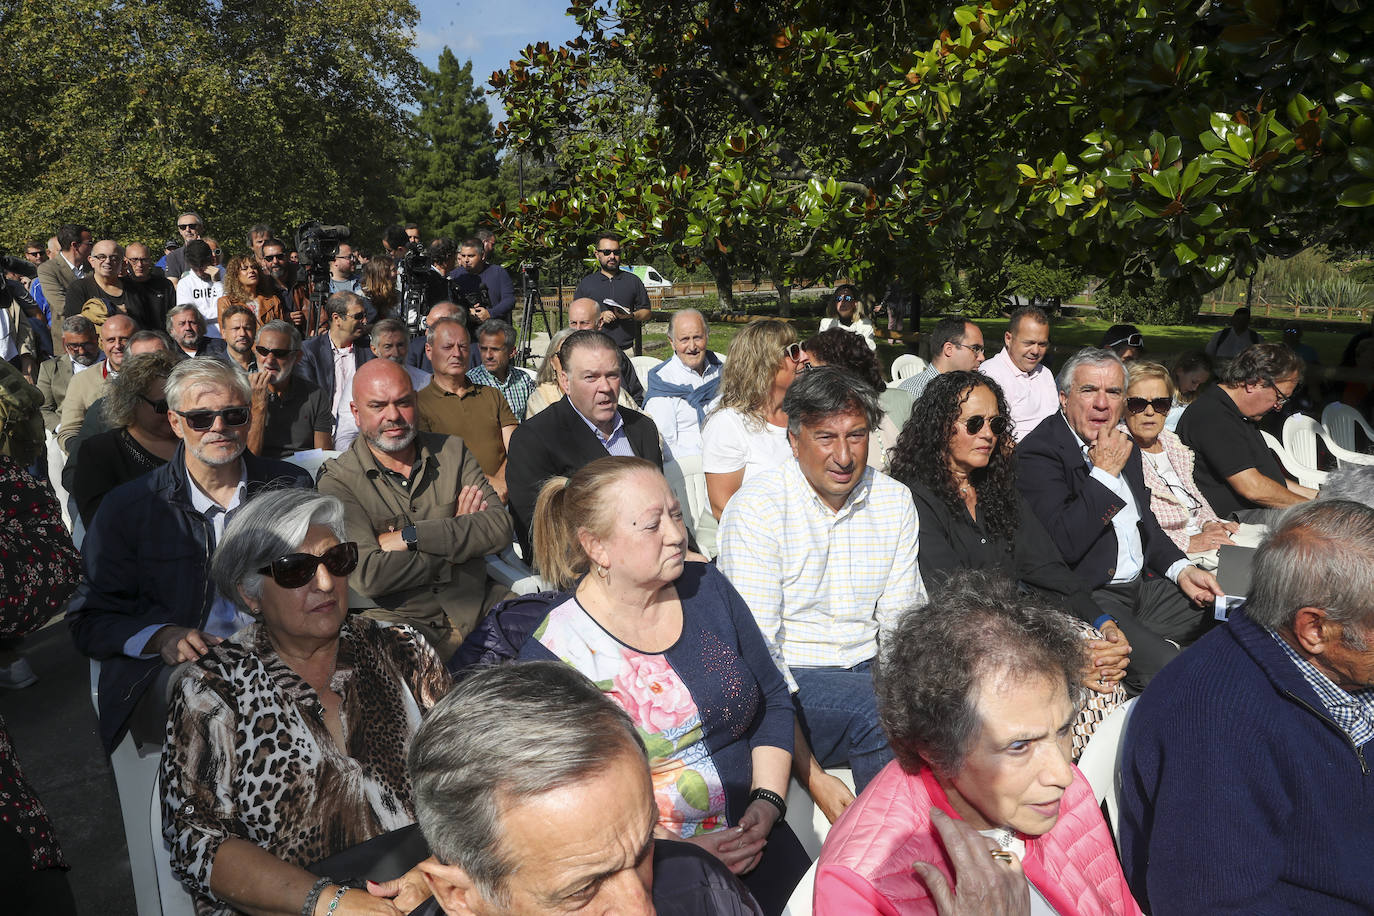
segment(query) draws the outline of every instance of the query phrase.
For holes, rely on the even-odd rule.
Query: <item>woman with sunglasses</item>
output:
[[[1103,617],[1087,588],[1066,565],[1049,536],[1017,489],[1008,407],[998,384],[977,372],[957,370],[938,375],[928,384],[891,454],[890,474],[910,488],[918,512],[920,539],[919,563],[923,580],[932,592],[957,569],[977,569],[1001,573],[1036,591],[1056,597],[1084,624],[1091,655],[1084,676],[1084,683],[1099,694],[1113,695],[1127,670],[1130,644],[1113,621],[1103,624],[1104,631],[1088,633],[1086,625]]]
[[[793,457],[787,437],[787,418],[781,407],[785,392],[809,361],[790,323],[765,318],[748,324],[731,342],[721,376],[720,397],[711,408],[702,427],[702,464],[712,513],[719,519],[728,501],[746,480],[759,472],[785,463]]]
[[[866,310],[857,288],[851,285],[842,285],[837,287],[826,308],[826,316],[820,323],[819,332],[823,332],[833,327],[838,327],[860,336],[871,350],[877,351],[873,326],[867,319]]]
[[[271,286],[263,279],[264,270],[252,254],[232,258],[225,269],[223,286],[224,294],[217,301],[219,323],[222,327],[226,311],[234,305],[248,308],[256,317],[259,328],[272,320],[284,318],[281,299],[271,290]]]
[[[1134,361],[1128,364],[1128,386],[1125,404],[1125,423],[1132,438],[1142,453],[1145,482],[1151,493],[1150,508],[1163,530],[1179,548],[1190,555],[1203,554],[1234,542],[1230,536],[1239,529],[1238,523],[1222,521],[1198,489],[1194,480],[1195,455],[1176,434],[1166,429],[1166,419],[1174,403],[1175,389],[1169,371],[1157,362]]]
[[[210,572],[220,596],[256,620],[191,664],[173,688],[161,775],[164,834],[171,843],[173,870],[196,897],[198,912],[357,913],[406,913],[428,896],[416,871],[385,887],[341,884],[362,875],[335,873],[319,879],[305,867],[414,822],[414,807],[405,756],[423,715],[450,687],[450,677],[435,653],[415,630],[348,615],[348,577],[359,561],[355,544],[345,541],[344,509],[338,500],[306,489],[267,491],[249,501],[233,517],[215,551]],[[407,887],[395,901],[381,897]]]
[[[84,524],[88,527],[104,496],[117,486],[163,465],[173,457],[180,442],[168,422],[165,382],[177,361],[169,352],[159,350],[126,358],[117,376],[110,380],[103,402],[104,414],[112,428],[92,436],[82,443],[73,474],[71,493]]]

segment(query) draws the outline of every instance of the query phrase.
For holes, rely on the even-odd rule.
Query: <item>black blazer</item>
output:
[[[1114,577],[1118,544],[1112,518],[1125,507],[1123,500],[1093,478],[1078,441],[1060,412],[1044,420],[1016,446],[1018,487],[1054,541],[1065,561],[1090,588],[1102,587]],[[1185,556],[1162,530],[1150,509],[1150,493],[1144,482],[1141,451],[1134,445],[1123,471],[1138,510],[1145,570],[1163,576],[1170,565]]]
[[[302,354],[296,372],[325,391],[331,404],[333,400],[335,379],[331,340],[326,332],[306,339],[302,346]],[[355,342],[354,349],[355,369],[375,356],[370,349]]]
[[[513,517],[515,530],[527,561],[532,561],[530,531],[535,503],[540,489],[545,481],[554,476],[568,476],[583,466],[609,453],[565,397],[518,425],[511,438],[506,473],[509,508]],[[635,455],[651,461],[661,468],[663,464],[658,429],[647,415],[620,407],[625,434]]]

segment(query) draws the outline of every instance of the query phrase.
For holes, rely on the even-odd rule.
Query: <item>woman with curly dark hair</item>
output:
[[[910,488],[918,512],[920,537],[919,566],[928,590],[936,588],[957,569],[976,569],[1000,572],[1027,587],[1057,598],[1085,624],[1102,625],[1102,638],[1091,639],[1091,669],[1084,682],[1099,693],[1111,694],[1125,675],[1130,647],[1125,635],[1095,604],[1089,591],[1064,563],[1053,542],[1016,487],[1009,409],[996,382],[974,371],[953,371],[934,377],[917,403],[891,455],[890,475]]]

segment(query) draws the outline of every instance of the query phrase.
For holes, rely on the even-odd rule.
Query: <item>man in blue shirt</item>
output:
[[[486,263],[483,243],[478,238],[468,238],[461,243],[458,258],[458,267],[449,274],[450,279],[457,280],[467,276],[476,277],[487,291],[491,308],[487,309],[483,304],[470,305],[471,321],[479,324],[493,317],[509,321],[515,305],[515,294],[512,279],[502,266]]]

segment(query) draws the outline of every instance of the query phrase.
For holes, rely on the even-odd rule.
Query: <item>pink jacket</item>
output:
[[[1181,551],[1187,552],[1190,535],[1185,531],[1188,518],[1188,507],[1185,500],[1171,489],[1160,476],[1149,459],[1142,454],[1145,485],[1151,492],[1150,508],[1160,526]],[[1159,440],[1170,463],[1182,482],[1190,497],[1199,504],[1198,519],[1203,525],[1218,520],[1216,513],[1194,483],[1195,454],[1176,434],[1167,430],[1161,430]]]
[[[951,865],[927,814],[933,805],[959,820],[942,789],[927,768],[917,775],[907,774],[895,761],[887,765],[830,830],[820,854],[814,892],[815,916],[935,914],[936,910],[924,883],[910,867],[916,860],[934,863],[954,886]],[[1024,873],[1060,916],[1138,916],[1142,913],[1130,893],[1107,828],[1091,788],[1075,768],[1075,778],[1065,793],[1058,822],[1047,835],[1025,839]]]

